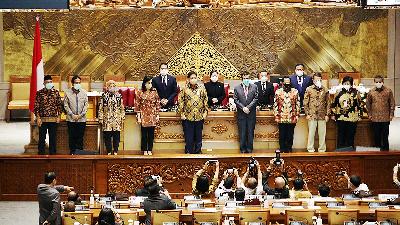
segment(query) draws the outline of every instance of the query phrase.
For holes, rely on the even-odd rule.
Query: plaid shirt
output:
[[[208,111],[208,100],[207,93],[205,87],[201,84],[196,84],[193,89],[189,83],[181,91],[179,94],[179,100],[178,113],[185,116],[187,120],[192,121],[200,121],[204,119],[204,113]]]
[[[48,90],[44,88],[38,91],[37,90],[34,106],[34,113],[36,117],[40,117],[43,122],[56,122],[57,118],[61,116],[62,110],[62,103],[60,95],[58,90],[54,89]]]

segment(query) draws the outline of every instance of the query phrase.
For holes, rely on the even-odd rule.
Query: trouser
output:
[[[374,134],[374,139],[375,147],[379,147],[381,150],[382,151],[388,151],[389,149],[389,143],[388,139],[389,133],[389,128],[390,122],[372,122],[372,126]]]
[[[255,122],[256,122],[255,118],[250,118],[252,119],[239,119],[237,120],[238,126],[239,135],[240,143],[240,152],[243,153],[251,153],[253,150],[254,131],[255,127]]]
[[[75,150],[83,150],[83,140],[86,126],[86,122],[67,122],[68,132],[69,138],[69,142],[70,154],[74,154],[75,152]]]
[[[357,125],[357,123],[355,122],[343,121],[338,120],[337,123],[337,148],[341,148],[352,147],[354,150],[354,141]]]
[[[154,137],[155,127],[141,127],[141,135],[142,133],[141,142],[141,150],[144,151],[152,151],[153,147]]]
[[[39,126],[39,133],[38,150],[38,154],[42,154],[41,155],[45,154],[45,143],[47,132],[48,130],[49,138],[49,154],[56,154],[56,142],[57,134],[56,136],[57,128],[57,123],[55,122],[43,122],[41,126],[40,128]]]
[[[294,135],[294,129],[296,125],[297,124],[291,123],[280,123],[278,124],[279,132],[279,143],[281,152],[292,152],[293,141]]]
[[[103,131],[104,137],[105,146],[108,154],[112,152],[112,150],[117,153],[120,141],[120,131]]]
[[[326,144],[325,140],[326,134],[326,121],[324,120],[309,120],[308,123],[308,129],[309,127],[308,134],[307,150],[310,152],[314,152],[314,141],[315,133],[318,126],[319,147],[318,150],[320,152],[325,152],[326,150]]]
[[[190,153],[191,154],[199,154],[201,153],[202,143],[202,132],[203,128],[204,120],[198,121],[193,121],[183,120],[182,122],[184,134],[185,142],[185,152],[186,154]]]

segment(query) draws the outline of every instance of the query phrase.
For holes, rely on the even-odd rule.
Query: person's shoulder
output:
[[[176,77],[169,74],[166,76],[172,80],[176,80]]]

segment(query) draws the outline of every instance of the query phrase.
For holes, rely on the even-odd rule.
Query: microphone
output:
[[[257,217],[258,222],[259,221],[262,221],[263,218],[261,217]],[[240,220],[245,220],[247,218],[241,217],[240,216]]]
[[[345,218],[350,219],[351,222],[355,222],[356,221],[353,217],[343,213],[342,211],[342,213],[338,212],[337,212],[334,214],[341,216]]]

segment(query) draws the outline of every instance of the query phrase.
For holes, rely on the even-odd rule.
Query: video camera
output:
[[[282,161],[280,155],[280,150],[276,150],[275,152],[276,154],[275,158],[274,165],[278,166],[282,165],[283,162]]]

